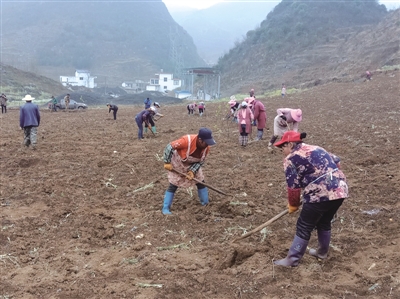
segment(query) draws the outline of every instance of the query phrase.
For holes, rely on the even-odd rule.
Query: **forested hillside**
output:
[[[254,86],[260,90],[278,88],[284,82],[291,86],[320,84],[332,80],[352,80],[355,73],[358,77],[368,69],[374,70],[387,64],[400,64],[399,57],[399,10],[388,13],[384,5],[379,5],[377,1],[344,1],[340,2],[324,1],[303,1],[283,0],[268,15],[259,28],[248,32],[245,40],[232,49],[220,59],[218,65],[222,73],[222,85],[227,87],[226,92],[245,91]]]

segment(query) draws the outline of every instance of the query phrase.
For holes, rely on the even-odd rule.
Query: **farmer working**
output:
[[[247,146],[249,137],[248,134],[251,134],[251,127],[254,120],[254,116],[246,101],[242,101],[241,107],[237,114],[239,131],[240,136],[239,137],[239,144],[244,147]]]
[[[160,105],[158,102],[154,102],[153,105],[153,109],[155,109],[155,114],[152,114],[151,119],[150,118],[149,122],[152,127],[152,131],[153,133],[157,133],[156,129],[155,122],[164,116],[163,114],[159,113]],[[146,134],[147,132],[147,128],[146,126],[144,130]],[[158,116],[158,118],[155,117]]]
[[[266,124],[267,117],[266,110],[264,105],[261,101],[257,100],[254,100],[253,107],[254,118],[257,128],[257,135],[256,140],[261,140],[263,136],[263,130]]]
[[[67,94],[64,98],[65,107],[65,111],[67,111],[69,109],[70,99],[70,94]]]
[[[5,113],[7,113],[7,102],[8,100],[5,94],[3,92],[0,97],[0,102],[1,106],[2,114]]]
[[[113,111],[113,115],[115,121],[116,119],[117,112],[118,110],[118,106],[116,105],[107,103],[107,107],[109,108],[109,114],[112,110]]]
[[[198,190],[198,195],[201,205],[207,205],[209,201],[208,194],[208,190],[204,185],[193,180],[194,177],[197,181],[204,182],[204,176],[201,168],[210,149],[210,146],[215,145],[216,143],[212,136],[212,131],[207,128],[200,128],[200,129],[197,135],[186,135],[177,140],[173,141],[167,145],[164,151],[164,169],[169,170],[168,174],[169,186],[165,193],[162,213],[165,215],[171,214],[170,209],[173,201],[174,195],[178,187],[182,187],[187,188],[196,185]],[[187,175],[184,177],[173,171],[173,169],[185,174]]]
[[[306,137],[305,133],[300,133],[293,131],[284,132],[282,139],[273,145],[281,148],[285,157],[284,162],[284,169],[286,178],[288,194],[288,204],[289,214],[297,211],[300,205],[300,194],[303,189],[303,206],[296,227],[296,234],[293,241],[286,258],[273,262],[277,265],[294,267],[298,265],[307,248],[312,231],[316,228],[318,237],[319,247],[316,249],[310,249],[309,253],[314,256],[321,259],[327,258],[331,236],[331,221],[344,200],[348,195],[348,187],[346,181],[346,177],[340,169],[340,159],[319,146],[309,145],[302,142],[302,139]]]
[[[148,127],[151,131],[152,129],[152,127],[150,123],[152,117],[155,113],[156,110],[155,107],[151,107],[148,109],[146,109],[140,112],[135,116],[135,120],[137,124],[139,130],[138,131],[138,139],[140,140],[144,139],[143,134],[143,122],[145,123],[145,127]]]
[[[147,97],[144,101],[145,109],[146,109],[150,108],[151,104],[151,100]]]
[[[23,144],[28,148],[30,144],[33,150],[37,149],[36,148],[37,140],[37,128],[40,124],[40,116],[39,109],[38,105],[31,103],[35,98],[31,97],[31,95],[26,95],[22,100],[27,102],[20,108],[20,128],[24,130],[24,139]]]
[[[268,145],[269,147],[274,144],[278,137],[282,136],[285,132],[291,130],[297,132],[298,130],[299,123],[302,119],[302,109],[280,108],[277,111],[277,115],[274,120],[274,134],[271,139]],[[292,124],[292,128],[289,127],[290,124]]]

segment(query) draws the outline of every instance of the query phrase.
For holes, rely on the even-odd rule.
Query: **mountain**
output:
[[[206,65],[198,54],[192,39],[186,31],[173,20],[162,0],[134,1],[63,1],[53,0],[51,1],[10,1],[2,2],[2,37],[1,42],[2,62],[16,67],[50,77],[58,81],[60,75],[73,75],[76,69],[89,69],[92,75],[97,76],[98,84],[120,85],[123,81],[139,79],[147,81],[162,69],[166,72],[173,72],[184,67],[195,67]]]
[[[233,48],[219,60],[217,67],[221,70],[222,76],[221,83],[225,93],[246,92],[251,88],[256,88],[261,91],[279,88],[283,82],[288,86],[308,86],[322,83],[332,80],[351,80],[365,73],[367,69],[373,70],[382,66],[400,64],[399,45],[400,30],[399,23],[400,15],[399,10],[388,13],[384,5],[380,5],[375,1],[345,1],[341,2],[321,1],[306,1],[284,0],[273,9],[261,24],[260,28],[248,32],[244,41]]]
[[[269,12],[276,6],[277,2],[263,1],[256,2],[249,0],[243,0],[239,2],[227,2],[219,3],[206,9],[198,10],[191,9],[170,12],[175,21],[183,27],[189,33],[197,47],[200,56],[210,65],[215,65],[220,57],[227,52],[243,39],[248,31],[256,28],[266,17]]]

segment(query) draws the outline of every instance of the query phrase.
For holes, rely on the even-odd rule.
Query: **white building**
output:
[[[150,79],[150,81],[146,88],[147,91],[157,91],[162,92],[171,91],[181,87],[182,85],[182,80],[180,79],[175,79],[171,73],[165,73],[164,74],[162,70],[159,74],[155,74],[155,77]]]
[[[94,88],[98,86],[95,82],[94,84],[94,79],[98,77],[92,77],[90,76],[90,72],[86,70],[76,70],[75,72],[75,76],[60,76],[60,82],[65,86],[83,86],[89,88]]]

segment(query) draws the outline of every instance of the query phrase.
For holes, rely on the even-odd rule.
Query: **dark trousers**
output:
[[[316,203],[304,203],[300,215],[297,221],[296,234],[299,237],[305,240],[309,240],[312,232],[315,228],[321,231],[331,231],[331,222],[334,216],[339,208],[343,203],[344,199],[339,199],[337,200],[327,201]]]
[[[248,133],[246,133],[246,124],[241,124],[241,130],[240,135],[243,136],[248,136]]]
[[[175,193],[178,188],[179,187],[170,183],[167,190],[168,192]],[[199,183],[197,183],[196,186],[198,190],[206,188],[203,184]]]
[[[143,122],[139,117],[135,117],[135,120],[137,124],[139,130],[138,133],[138,139],[142,139],[144,138],[143,135]]]
[[[114,120],[116,120],[116,117],[118,109],[114,109],[113,112]]]
[[[7,106],[3,105],[1,105],[2,114],[3,113],[7,113]]]

